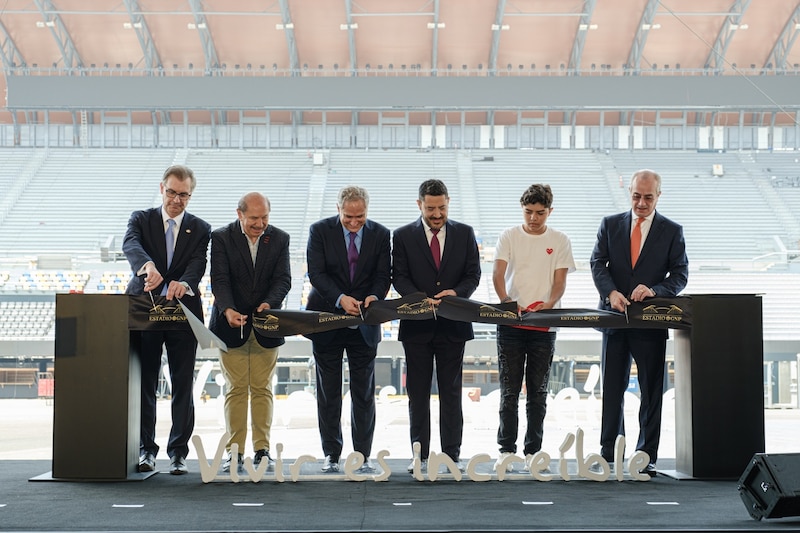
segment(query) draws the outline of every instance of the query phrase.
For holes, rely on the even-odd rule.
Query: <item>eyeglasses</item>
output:
[[[191,197],[191,193],[184,192],[178,193],[178,192],[168,188],[165,191],[166,196],[171,199],[178,197],[180,200],[184,201]]]

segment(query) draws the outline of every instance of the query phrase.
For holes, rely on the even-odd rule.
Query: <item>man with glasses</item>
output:
[[[192,170],[185,166],[175,165],[165,170],[160,186],[162,206],[133,212],[129,220],[122,248],[133,273],[125,294],[138,295],[146,294],[166,296],[167,300],[179,299],[202,321],[202,306],[199,283],[206,270],[208,245],[211,231],[209,224],[185,211],[196,183]],[[146,331],[141,334],[140,362],[141,366],[141,411],[139,472],[155,471],[155,459],[160,449],[155,440],[156,412],[156,397],[163,347],[166,346],[172,390],[172,426],[166,451],[171,460],[169,473],[178,475],[187,473],[186,458],[188,454],[188,443],[194,427],[193,383],[197,342],[191,331],[176,330],[172,331]]]

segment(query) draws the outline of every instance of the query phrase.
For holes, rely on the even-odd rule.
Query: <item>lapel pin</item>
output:
[[[186,229],[185,232],[185,233],[190,234],[191,232],[191,230],[190,229]]]

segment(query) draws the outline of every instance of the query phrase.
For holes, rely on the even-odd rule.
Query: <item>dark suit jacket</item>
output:
[[[446,237],[440,268],[436,269],[425,233],[424,223],[421,218],[394,231],[393,240],[393,285],[402,297],[420,291],[431,297],[445,289],[454,289],[458,297],[469,298],[478,286],[481,274],[479,252],[474,232],[471,226],[451,220],[446,221]],[[399,341],[428,342],[436,335],[444,335],[449,341],[464,342],[473,338],[472,323],[439,318],[422,321],[400,320]]]
[[[290,237],[287,233],[269,224],[259,241],[255,267],[252,261],[247,237],[241,230],[240,222],[236,220],[230,224],[214,231],[211,236],[211,272],[212,292],[215,298],[209,329],[230,347],[241,347],[250,336],[253,320],[252,315],[261,303],[268,303],[272,309],[280,309],[291,287],[289,248]],[[230,326],[223,312],[229,308],[250,317],[243,328]],[[260,345],[269,348],[281,345],[285,342],[283,338],[264,338],[256,333],[256,338]]]
[[[340,295],[344,294],[363,301],[367,296],[373,295],[380,299],[384,299],[391,284],[391,267],[390,232],[386,227],[368,219],[363,229],[361,247],[353,281],[350,281],[349,267],[343,229],[338,215],[317,221],[309,229],[309,238],[307,248],[308,275],[312,286],[306,307],[310,310],[341,314],[345,312],[336,306],[336,302]],[[381,338],[379,325],[363,325],[358,327],[368,347],[376,347]],[[324,342],[336,334],[336,330],[308,336],[315,342]]]
[[[643,246],[635,267],[631,267],[630,240],[632,213],[628,211],[606,217],[602,220],[591,259],[591,267],[593,279],[600,295],[600,309],[612,310],[606,299],[615,288],[628,298],[636,285],[643,284],[653,289],[658,297],[674,297],[685,288],[688,278],[688,261],[682,227],[678,224],[656,212],[649,232]],[[667,336],[667,330],[660,330],[661,334]],[[617,330],[610,329],[606,333],[613,333]]]
[[[172,263],[168,270],[166,263],[166,253],[165,232],[160,207],[137,211],[131,214],[124,239],[122,249],[132,269],[133,275],[126,289],[126,294],[137,295],[144,294],[144,277],[135,275],[148,261],[153,261],[157,269],[162,275],[166,284],[174,280],[188,283],[195,296],[185,295],[181,300],[198,318],[203,319],[203,313],[199,283],[206,270],[208,247],[211,229],[208,223],[186,211],[177,235]],[[163,284],[152,292],[160,295]]]

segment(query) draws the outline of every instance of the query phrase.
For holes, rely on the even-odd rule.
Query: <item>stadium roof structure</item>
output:
[[[82,109],[125,109],[154,111],[168,109],[327,109],[566,109],[709,108],[791,110],[800,105],[800,47],[795,45],[800,28],[800,1],[770,0],[346,0],[120,0],[6,0],[0,12],[0,53],[4,69],[2,88],[7,90],[7,106],[0,111],[0,122],[18,121],[15,111],[75,112]],[[56,112],[48,120],[59,121]]]

